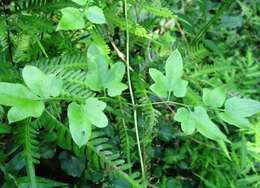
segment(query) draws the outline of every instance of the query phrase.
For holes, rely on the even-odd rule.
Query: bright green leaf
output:
[[[70,132],[72,136],[74,142],[80,147],[86,144],[90,138],[92,129],[90,120],[87,117],[83,107],[80,105],[73,102],[68,107],[68,112],[69,126]]]
[[[215,108],[221,107],[223,104],[225,100],[225,93],[223,89],[219,87],[217,88],[216,88],[212,90],[205,88],[203,90],[203,100],[204,104],[206,104],[208,106]]]
[[[106,127],[108,124],[108,120],[106,116],[103,111],[106,107],[106,103],[103,102],[98,100],[98,99],[91,97],[92,98],[88,98],[85,103],[84,111],[87,117],[91,123],[97,127],[102,128]]]
[[[17,121],[19,121],[27,118],[28,117],[32,117],[39,118],[42,113],[44,109],[44,104],[40,99],[39,97],[34,94],[27,88],[21,84],[14,84],[10,83],[0,82],[0,104],[8,106],[12,106],[11,107],[8,113],[8,119],[10,123]]]
[[[229,124],[236,126],[240,128],[247,128],[251,126],[251,124],[247,118],[233,114],[231,114],[224,112],[225,113],[220,113],[219,116],[221,119]]]
[[[88,66],[88,70],[85,81],[86,86],[95,91],[101,91],[107,89],[108,93],[109,96],[113,97],[121,94],[123,90],[124,90],[128,87],[127,86],[121,82],[125,73],[125,66],[122,62],[118,62],[114,64],[112,64],[110,69],[108,69],[108,59],[100,47],[93,43],[88,49],[88,60],[89,58]]]
[[[150,86],[150,89],[156,94],[160,97],[167,97],[168,92],[167,89],[167,82],[166,78],[161,72],[156,69],[151,68],[150,70],[149,68],[149,73],[151,77],[155,82],[155,83]]]
[[[187,109],[182,107],[183,108],[179,108],[176,113],[174,117],[174,120],[180,122],[181,124],[182,131],[187,135],[189,135],[193,133],[195,129],[195,123],[193,118],[191,114]]]
[[[248,117],[253,115],[259,112],[260,112],[260,102],[250,99],[244,99],[237,97],[233,97],[229,99],[225,102],[225,111],[230,114],[234,114],[235,116]]]
[[[167,79],[170,86],[170,87],[174,87],[173,86],[172,80],[180,79],[182,77],[183,73],[183,63],[181,55],[179,51],[178,50],[174,50],[168,58],[166,62],[165,68],[166,74]]]
[[[57,30],[72,30],[81,29],[85,27],[85,23],[83,15],[80,11],[79,9],[71,7],[67,7],[62,9],[61,8],[62,16],[57,27]]]
[[[181,79],[176,79],[178,80],[174,80],[173,85],[174,96],[179,97],[184,97],[186,95],[187,91],[188,81]]]
[[[23,78],[26,85],[30,88],[32,92],[36,94],[42,98],[56,97],[60,94],[62,87],[62,81],[60,80],[55,78],[55,75],[52,74],[48,75],[45,74],[40,70],[36,67],[27,65],[28,66],[25,66],[22,72]]]
[[[169,57],[166,62],[165,68],[166,76],[165,76],[159,71],[155,69],[150,69],[149,71],[150,75],[154,81],[155,82],[150,88],[152,91],[160,97],[169,97],[172,92],[173,92],[174,96],[179,97],[183,97],[186,95],[188,82],[185,80],[181,79],[183,72],[183,64],[181,55],[179,51],[175,50]]]
[[[121,94],[123,90],[127,89],[127,85],[121,83],[121,79],[122,80],[125,73],[125,66],[122,62],[118,62],[112,65],[110,70],[108,71],[104,85],[104,88],[108,89],[108,95],[112,97],[116,96]]]
[[[201,106],[197,106],[192,114],[193,114],[193,118],[195,119],[196,127],[199,132],[206,137],[213,140],[217,141],[221,140],[228,141],[226,137],[220,130],[210,119],[205,109]]]
[[[82,6],[86,4],[88,0],[71,0],[74,2]]]
[[[106,20],[104,15],[103,10],[96,6],[93,6],[89,7],[86,11],[86,16],[89,21],[95,24],[102,24],[106,23]]]

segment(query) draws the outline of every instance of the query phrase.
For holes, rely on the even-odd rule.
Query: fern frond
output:
[[[25,159],[26,163],[27,173],[30,179],[31,184],[33,188],[36,188],[37,186],[34,164],[39,164],[39,157],[40,159],[39,149],[38,147],[39,143],[37,140],[37,136],[38,132],[32,125],[30,121],[31,120],[27,120],[23,125],[19,125],[16,130],[17,131],[16,134],[17,144],[23,146],[23,150],[21,155],[21,159]]]
[[[133,173],[130,177],[125,171],[129,170],[129,165],[125,164],[124,160],[120,158],[120,154],[114,151],[114,147],[108,142],[109,140],[103,131],[93,131],[92,136],[87,145],[80,148],[73,142],[69,129],[65,126],[53,116],[50,112],[46,111],[40,118],[35,121],[35,126],[39,128],[44,127],[57,134],[57,138],[56,142],[61,148],[73,151],[77,155],[86,155],[90,162],[91,166],[97,169],[106,169],[109,174],[123,178],[127,181],[134,187],[141,187],[137,178],[139,178],[138,173]]]

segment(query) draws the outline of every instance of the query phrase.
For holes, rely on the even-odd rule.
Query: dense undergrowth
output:
[[[113,187],[117,188],[138,187],[181,188],[203,187],[216,188],[256,188],[260,187],[260,96],[260,66],[259,62],[260,26],[260,1],[244,0],[171,0],[19,0],[1,0],[0,5],[0,184],[4,188],[92,187]]]

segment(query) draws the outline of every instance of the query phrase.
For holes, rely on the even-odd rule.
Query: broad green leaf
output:
[[[210,119],[205,109],[201,106],[197,106],[192,114],[196,124],[196,128],[201,134],[210,139],[217,141],[221,140],[228,141],[226,137],[220,130]]]
[[[108,89],[108,95],[112,97],[116,96],[121,94],[123,90],[127,89],[127,85],[121,83],[121,79],[122,80],[125,73],[125,66],[122,62],[118,62],[112,65],[110,70],[108,71],[106,79],[104,84],[104,88]]]
[[[203,100],[204,104],[206,104],[208,106],[215,108],[221,107],[223,104],[225,100],[225,93],[223,89],[219,87],[217,88],[216,88],[212,90],[205,88],[203,90]]]
[[[173,86],[173,80],[180,79],[182,77],[183,73],[183,63],[181,55],[179,51],[178,50],[174,50],[169,57],[166,62],[165,68],[167,80],[168,80],[168,85],[170,86],[170,90]]]
[[[96,6],[93,6],[89,7],[86,11],[86,16],[89,21],[95,24],[102,24],[106,23],[106,20],[104,15],[103,10]]]
[[[106,127],[108,124],[108,120],[106,116],[103,111],[106,107],[106,103],[103,102],[98,100],[98,99],[91,97],[92,98],[88,98],[85,103],[84,111],[88,119],[91,123],[97,127],[102,128]]]
[[[85,27],[85,23],[83,15],[80,11],[79,9],[71,7],[67,7],[62,9],[61,8],[62,16],[57,27],[57,30],[72,30],[81,29]]]
[[[150,75],[154,81],[155,82],[150,88],[154,93],[161,97],[169,97],[172,92],[176,97],[183,97],[186,95],[188,82],[185,80],[181,79],[183,72],[183,64],[181,55],[179,51],[175,50],[169,57],[166,62],[165,68],[166,76],[165,76],[159,71],[155,69],[150,69],[149,71]]]
[[[123,90],[124,90],[128,87],[127,86],[121,82],[125,73],[125,66],[122,62],[118,62],[114,64],[112,64],[110,69],[108,69],[108,63],[109,59],[108,58],[105,54],[100,47],[93,43],[88,49],[88,54],[87,52],[89,62],[88,63],[88,70],[85,81],[86,86],[95,91],[101,91],[107,89],[108,93],[109,96],[113,97],[121,94]]]
[[[71,0],[74,2],[82,6],[86,4],[88,0]]]
[[[90,120],[88,119],[83,107],[80,105],[73,102],[68,107],[68,112],[69,126],[70,132],[72,136],[74,142],[80,147],[86,144],[90,138],[92,129]]]
[[[10,123],[11,123],[25,119],[28,117],[32,117],[36,118],[40,117],[43,112],[45,107],[44,108],[44,103],[41,101],[27,100],[29,101],[24,101],[19,105],[14,106],[10,108],[7,115],[9,122]]]
[[[174,96],[179,97],[184,97],[186,95],[187,91],[188,81],[181,79],[176,79],[175,81],[174,79],[173,86]]]
[[[236,126],[240,128],[247,128],[251,126],[251,124],[247,118],[240,116],[234,115],[236,114],[231,114],[224,112],[225,113],[220,113],[219,116],[221,119],[229,124]]]
[[[161,72],[156,69],[151,68],[150,70],[149,68],[149,73],[151,77],[155,82],[155,83],[150,86],[150,89],[156,94],[160,97],[167,97],[168,93],[167,88],[167,82],[166,78]]]
[[[12,106],[8,112],[8,119],[10,123],[28,118],[29,117],[33,117],[37,118],[40,117],[44,109],[44,104],[40,99],[39,97],[32,93],[29,89],[24,86],[20,84],[14,84],[10,83],[0,82],[0,104],[8,106]]]
[[[40,100],[40,98],[31,92],[28,88],[21,84],[17,84],[2,82],[0,82],[0,104],[8,106],[14,106],[23,104],[23,103],[28,101],[35,100],[35,101]]]
[[[176,113],[174,117],[174,120],[180,122],[181,124],[182,131],[187,135],[189,135],[193,133],[195,129],[195,123],[193,118],[191,114],[187,109],[182,107],[183,108],[179,108]]]
[[[60,93],[62,88],[62,81],[58,79],[55,78],[55,75],[52,74],[48,75],[45,74],[40,70],[36,67],[27,65],[28,66],[25,66],[22,72],[23,78],[25,83],[31,90],[34,93],[42,98],[56,97],[61,94]]]
[[[89,47],[87,52],[88,60],[89,60],[88,65],[88,71],[86,76],[85,83],[89,88],[95,91],[100,91],[104,89],[103,84],[105,82],[108,70],[108,62],[107,58],[101,48],[94,43],[92,43]]]
[[[225,111],[230,114],[232,114],[236,116],[247,117],[251,116],[259,112],[260,112],[260,102],[250,99],[241,98],[237,97],[231,97],[233,98],[229,98],[225,103]]]
[[[55,181],[50,179],[48,179],[41,177],[36,177],[37,184],[37,188],[50,188],[59,187],[57,188],[63,187],[67,187],[68,185],[64,183]],[[31,187],[30,177],[29,179],[28,176],[24,176],[26,177],[20,177],[16,179],[16,183],[18,184],[18,188],[27,188]]]

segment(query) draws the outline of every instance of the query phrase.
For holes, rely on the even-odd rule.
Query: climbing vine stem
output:
[[[132,87],[130,72],[130,64],[129,53],[130,47],[129,43],[130,43],[129,37],[128,18],[128,5],[127,0],[124,0],[124,11],[125,17],[126,35],[126,55],[127,73],[128,84],[131,100],[133,106],[137,105],[135,103],[134,95]],[[138,149],[139,156],[140,160],[142,176],[143,183],[146,184],[145,179],[146,179],[145,174],[144,164],[143,159],[141,147],[140,142],[138,127],[137,111],[134,107],[133,109],[134,124],[135,128],[136,138]]]

